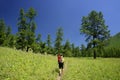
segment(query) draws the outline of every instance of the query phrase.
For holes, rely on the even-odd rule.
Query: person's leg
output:
[[[61,63],[59,63],[59,75],[61,75]]]
[[[61,63],[61,66],[62,70],[61,68],[61,73],[63,73],[64,65],[64,63]]]
[[[61,67],[59,70],[59,75],[61,75]]]

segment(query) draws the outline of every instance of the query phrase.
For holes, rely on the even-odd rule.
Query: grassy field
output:
[[[65,73],[63,77],[63,80],[120,80],[120,58],[98,58],[95,60],[92,58],[78,58],[80,59],[76,58],[77,59],[73,58],[67,58],[67,71],[66,69]]]
[[[7,48],[4,48],[0,47],[0,80],[55,80],[57,75],[58,75],[57,70],[56,72],[57,68],[57,61],[56,57],[52,56],[36,54],[31,53],[27,53],[20,51],[15,50]]]
[[[56,80],[56,79],[58,75],[57,60],[55,56],[45,55],[35,54],[31,53],[27,53],[20,51],[15,50],[8,48],[4,48],[0,47],[0,80]],[[62,80],[120,80],[120,58],[98,58],[95,60],[92,58],[65,58],[66,68],[62,78]]]

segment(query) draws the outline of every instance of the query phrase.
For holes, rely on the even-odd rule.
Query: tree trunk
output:
[[[96,59],[96,50],[94,48],[94,59]]]
[[[30,47],[27,47],[26,52],[28,52]]]
[[[93,42],[93,46],[94,52],[93,51],[94,55],[94,59],[96,59],[96,49],[95,51],[96,44],[97,43]],[[95,40],[96,36],[93,36],[93,40]]]

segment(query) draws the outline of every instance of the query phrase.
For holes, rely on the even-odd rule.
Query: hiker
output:
[[[58,59],[59,70],[59,74],[60,76],[62,72],[63,73],[64,64],[64,60],[63,55],[59,54],[58,53],[58,57],[57,55]]]

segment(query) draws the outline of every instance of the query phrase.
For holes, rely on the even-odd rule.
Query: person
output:
[[[61,56],[59,52],[57,56],[58,58],[58,64],[59,64],[61,60]]]
[[[57,58],[58,56],[58,60],[59,70],[59,74],[60,76],[62,72],[63,73],[64,64],[64,60],[63,55],[58,54]]]

